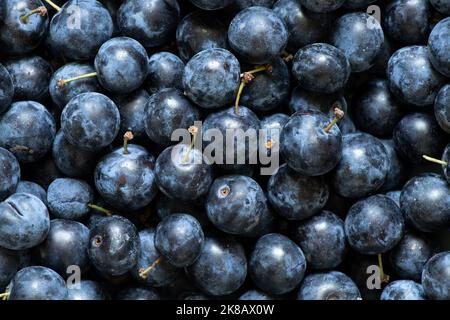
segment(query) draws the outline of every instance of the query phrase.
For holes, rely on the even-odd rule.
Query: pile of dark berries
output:
[[[0,0],[0,300],[190,299],[411,300],[450,300],[450,0],[52,0]],[[206,134],[213,131],[224,137],[231,131],[264,133],[256,138],[219,140]],[[181,129],[191,143],[172,138]],[[267,168],[276,163],[275,169],[267,175]],[[211,146],[221,147],[207,155]],[[232,161],[211,161],[217,157]]]

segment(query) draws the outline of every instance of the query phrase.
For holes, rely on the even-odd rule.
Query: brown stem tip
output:
[[[344,111],[337,107],[335,106],[338,104],[334,104],[334,110],[333,110],[335,115],[334,119],[330,122],[324,130],[327,133],[329,133],[333,126],[343,118],[345,114]]]

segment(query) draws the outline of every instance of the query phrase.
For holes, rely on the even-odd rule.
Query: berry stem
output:
[[[443,165],[448,165],[448,162],[437,159],[426,155],[422,155],[424,156],[422,157],[428,161]]]
[[[293,60],[294,56],[288,52],[284,50],[281,55],[283,59],[285,62],[289,62]]]
[[[139,276],[144,279],[146,279],[148,275],[149,272],[154,268],[162,261],[162,257],[160,257],[154,261],[149,267],[145,269],[141,268],[139,271]]]
[[[129,131],[128,131],[124,134],[123,139],[124,140],[123,143],[124,153],[125,155],[129,154],[128,147],[128,142],[134,138],[134,136],[131,130]]]
[[[240,78],[241,76],[241,81],[236,98],[235,102],[234,111],[236,115],[239,115],[239,111],[238,109],[240,100],[245,86],[255,78],[254,74],[265,71],[270,72],[268,73],[272,72],[272,67],[269,63],[268,65],[260,66],[256,67],[252,70],[241,73]]]
[[[188,130],[189,132],[192,136],[192,140],[186,153],[183,159],[184,164],[185,163],[188,161],[190,152],[194,148],[196,141],[198,130],[199,129],[195,126],[190,126]]]
[[[329,132],[335,124],[336,124],[344,117],[344,113],[340,108],[336,107],[335,106],[334,111],[335,116],[333,119],[324,129],[325,132],[328,133],[330,133]]]
[[[47,15],[47,10],[45,6],[42,6],[32,10],[25,14],[20,17],[20,21],[25,24],[27,24],[29,21],[29,17],[35,14],[39,14],[41,16],[45,16],[46,13]]]
[[[381,283],[387,283],[389,280],[389,276],[384,273],[382,258],[382,254],[378,254],[378,262],[380,273],[380,279]]]
[[[248,82],[246,80],[242,79],[239,87],[235,102],[234,111],[236,115],[239,115],[239,110],[238,110],[240,98],[241,98],[242,94],[244,88]]]
[[[0,294],[0,299],[5,300],[7,300],[10,294],[9,292],[5,292]]]
[[[58,12],[62,9],[50,0],[44,0],[44,1],[57,11],[58,11]]]
[[[83,79],[92,77],[96,77],[98,75],[97,72],[92,72],[94,73],[90,73],[67,79],[60,79],[57,81],[57,85],[60,89],[61,88],[66,85],[66,84],[74,81]]]
[[[108,216],[111,216],[113,214],[112,211],[99,206],[94,204],[88,204],[88,207],[99,212],[103,213]]]

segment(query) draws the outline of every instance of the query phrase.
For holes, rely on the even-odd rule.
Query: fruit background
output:
[[[0,0],[0,300],[89,300],[230,299],[253,300],[289,299],[308,300],[450,300],[450,0],[441,0],[73,0]],[[250,142],[237,144],[230,154],[220,149],[213,155],[242,157],[246,163],[210,163],[205,150],[214,143],[204,133],[211,128],[224,135],[229,130],[264,132],[255,151]],[[279,163],[279,168],[269,175],[261,173],[269,164],[251,157],[258,152]],[[181,128],[193,139],[190,144],[178,144],[171,135]]]

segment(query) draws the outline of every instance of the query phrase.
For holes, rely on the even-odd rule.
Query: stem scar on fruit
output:
[[[94,243],[97,247],[101,245],[102,241],[102,240],[101,236],[96,236],[94,239]]]
[[[270,139],[266,141],[265,146],[267,149],[272,149],[275,143],[276,142],[272,139]]]
[[[231,191],[229,187],[227,186],[223,186],[225,187],[222,187],[219,191],[221,197],[224,198],[228,196]]]

